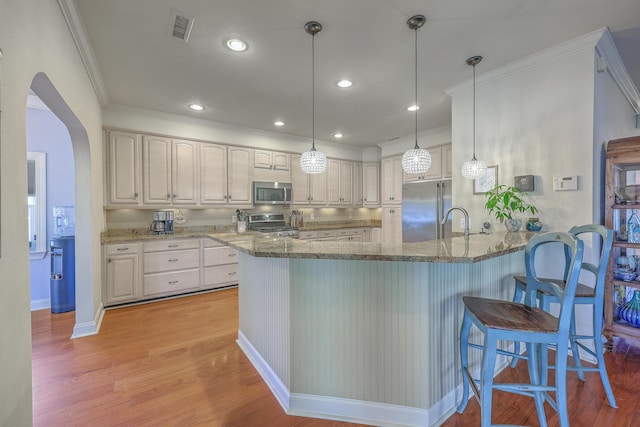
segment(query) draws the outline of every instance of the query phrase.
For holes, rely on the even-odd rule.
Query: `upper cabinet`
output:
[[[363,206],[364,202],[363,193],[364,189],[363,184],[363,164],[359,162],[354,163],[353,176],[353,186],[352,184],[353,192],[353,201],[354,205],[359,206]]]
[[[402,204],[402,194],[403,172],[401,164],[402,155],[393,157],[382,159],[381,164],[381,180],[382,204]]]
[[[292,195],[293,197],[292,204],[297,205],[327,205],[327,171],[320,174],[307,174],[302,171],[300,164],[300,156],[295,154],[292,158],[292,169],[291,173],[292,181]]]
[[[140,177],[141,153],[141,138],[138,134],[116,131],[108,131],[106,145],[107,166],[105,169],[107,172],[106,182],[107,186],[106,192],[107,196],[106,203],[109,205],[137,205],[141,203],[141,181]]]
[[[353,205],[353,176],[354,162],[337,160],[333,159],[328,159],[327,172],[328,170],[328,195],[329,205]]]
[[[152,207],[186,207],[220,205],[252,206],[251,190],[254,167],[254,149],[230,146],[117,131],[108,131],[106,139],[106,195],[105,202],[107,206]]]
[[[258,181],[285,182],[291,182],[291,154],[282,152],[263,150],[254,150],[254,161],[253,180]]]
[[[364,163],[362,166],[362,196],[363,200],[362,202],[363,206],[380,206],[380,165],[377,163]]]
[[[412,182],[447,178],[451,178],[452,174],[451,167],[451,144],[447,145],[427,148],[431,156],[431,166],[426,172],[418,174],[403,172],[403,182]]]

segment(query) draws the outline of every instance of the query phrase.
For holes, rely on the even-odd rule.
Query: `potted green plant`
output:
[[[539,211],[536,207],[528,203],[525,199],[526,194],[522,191],[515,187],[504,185],[497,185],[485,193],[487,199],[485,205],[486,209],[498,219],[502,224],[503,222],[509,232],[515,232],[519,230],[522,225],[522,220],[512,216],[517,212],[523,213],[528,212],[533,216]]]

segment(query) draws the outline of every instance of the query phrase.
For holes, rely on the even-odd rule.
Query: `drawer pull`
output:
[[[169,248],[173,248],[178,247],[178,244],[172,244],[168,245]]]
[[[238,273],[236,272],[229,272],[228,275],[235,275]]]
[[[235,253],[229,253],[228,256],[231,257],[238,255]]]
[[[169,259],[168,262],[175,262],[179,261],[179,259]]]
[[[125,251],[131,249],[128,247],[124,247],[126,248],[118,248],[115,250],[120,251]]]
[[[180,282],[177,280],[173,280],[175,281],[170,281],[167,283],[171,285],[176,284]]]

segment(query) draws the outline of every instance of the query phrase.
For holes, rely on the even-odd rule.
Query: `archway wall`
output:
[[[101,108],[56,0],[0,1],[0,47],[2,54],[0,61],[0,107],[2,112],[0,131],[0,252],[0,383],[0,425],[30,425],[32,421],[30,300],[29,295],[29,265],[26,208],[26,133],[25,113],[28,90],[38,73],[43,73],[69,108],[66,114],[71,112],[77,119],[76,126],[70,129],[76,161],[76,201],[86,201],[77,207],[77,233],[83,242],[77,250],[83,258],[79,259],[78,282],[82,291],[77,300],[80,306],[77,315],[77,324],[95,322],[100,311],[100,232],[103,228],[102,201],[102,151]],[[60,119],[68,125],[70,118],[66,116]]]

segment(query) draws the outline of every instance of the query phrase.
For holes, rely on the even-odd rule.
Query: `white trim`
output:
[[[46,298],[48,299],[45,299],[31,300],[31,311],[36,311],[46,309],[50,309],[50,299]]]
[[[608,29],[604,27],[560,44],[543,50],[487,72],[481,74],[476,76],[476,87],[488,84],[507,77],[556,60],[586,49],[594,48]],[[470,79],[463,82],[445,89],[445,93],[451,97],[459,92],[471,89],[474,80]]]
[[[90,322],[78,323],[75,324],[71,338],[73,339],[97,334],[99,330],[105,313],[105,308],[101,302],[94,317],[94,320]]]
[[[110,100],[95,57],[80,14],[78,11],[74,0],[57,0],[59,6],[66,22],[72,37],[98,99],[100,103],[103,107],[109,104]]]
[[[640,93],[629,75],[616,47],[608,27],[604,33],[595,48],[598,55],[598,60],[604,59],[605,64],[601,64],[606,70],[618,87],[633,109],[636,114],[640,114]]]
[[[263,379],[285,412],[289,413],[290,392],[270,366],[241,331],[239,329],[237,343]]]

